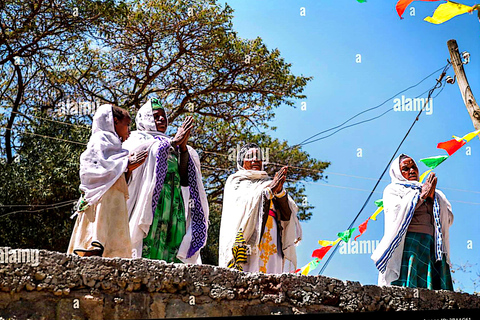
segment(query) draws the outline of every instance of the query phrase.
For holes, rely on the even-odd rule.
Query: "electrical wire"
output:
[[[21,213],[36,213],[44,211],[49,210],[55,209],[72,205],[77,201],[75,200],[68,200],[70,201],[61,202],[57,204],[47,205],[42,205],[46,207],[36,210],[20,210],[7,213],[0,215],[0,219],[1,218],[14,214]],[[5,207],[6,207],[10,205],[5,205]],[[18,205],[21,206],[23,205]]]
[[[48,121],[53,123],[62,124],[88,130],[92,129],[90,128],[92,127],[88,126],[77,124],[61,121],[33,115],[28,115],[18,111],[11,111],[11,113],[13,113],[26,117],[30,117],[42,120]]]
[[[361,121],[355,123],[341,128],[326,136],[310,141],[306,142],[300,145],[306,145],[329,137],[345,129],[361,124],[375,120],[383,116],[389,112],[393,110],[394,109],[389,109],[378,116],[377,116]],[[445,82],[440,90],[432,99],[437,97],[443,90],[446,82]],[[430,89],[415,97],[416,98],[420,97],[421,96],[425,93],[429,91]]]
[[[341,124],[322,131],[316,134],[309,137],[293,147],[299,146],[307,144],[307,141],[317,136],[335,129],[341,127],[355,118],[365,113],[379,108],[392,99],[400,94],[405,92],[411,89],[416,87],[436,73],[441,70],[445,68],[445,66],[436,70],[425,77],[416,84],[409,87],[397,93],[391,97],[387,99],[382,103],[377,106],[361,111],[345,121]],[[388,111],[381,115],[373,118],[371,120],[376,119],[382,116],[388,112]],[[358,124],[370,121],[370,120],[366,120],[356,124]],[[421,94],[422,96],[425,92]],[[347,127],[354,126],[351,125]],[[339,131],[338,129],[335,133]],[[321,140],[319,139],[314,141]],[[418,97],[421,95],[417,96]],[[393,109],[388,109],[391,110]]]
[[[379,180],[375,178],[352,175],[344,173],[332,172],[328,172],[327,175],[334,175],[346,177],[351,178],[376,181]],[[314,169],[306,167],[302,167],[289,165],[287,167],[295,169],[315,172],[320,173],[325,173],[325,170]],[[441,188],[445,190],[450,190],[458,192],[471,193],[480,194],[480,191],[467,190],[445,187]],[[209,151],[200,151],[200,153],[204,153],[211,154],[218,156],[228,157],[230,155],[222,153]],[[225,171],[232,171],[235,169],[220,168],[208,166],[204,164],[201,164],[202,167],[213,170],[217,169]],[[269,163],[264,165],[272,165],[278,167],[283,167],[288,165],[284,164],[273,162],[267,162]],[[317,182],[311,182],[301,181],[306,183],[317,184]],[[380,182],[389,182],[388,180],[384,180],[380,179]],[[291,180],[290,181],[299,182],[302,180]],[[327,186],[329,184],[321,184]]]
[[[26,131],[22,133],[40,137],[49,139],[53,139],[59,141],[76,144],[85,146],[88,144],[80,142],[68,140],[60,138],[49,136],[39,134],[31,132],[26,132]],[[13,128],[9,128],[2,126],[0,126],[0,129],[4,129],[8,130],[13,131]]]

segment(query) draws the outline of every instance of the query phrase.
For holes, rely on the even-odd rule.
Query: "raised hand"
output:
[[[430,199],[434,200],[435,193],[437,182],[437,178],[433,172],[433,174],[432,185],[430,189],[430,191],[428,195],[428,198],[432,198]]]
[[[275,175],[270,185],[269,186],[273,193],[276,194],[282,191],[284,182],[285,182],[288,168],[289,167],[285,166],[280,169]]]
[[[437,178],[434,172],[430,173],[426,180],[422,186],[421,194],[420,195],[422,199],[426,200],[427,198],[431,198],[433,199],[437,182]]]
[[[191,129],[192,131],[194,121],[193,117],[189,116],[185,120],[181,126],[179,127],[175,136],[172,140],[172,146],[179,146],[181,151],[186,151],[186,147],[190,133]]]

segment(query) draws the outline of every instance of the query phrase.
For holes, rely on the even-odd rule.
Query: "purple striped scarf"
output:
[[[187,254],[187,259],[192,256],[205,245],[207,236],[207,225],[200,198],[198,186],[195,166],[190,156],[188,164],[188,176],[190,199],[188,206],[191,210],[192,228],[192,239]],[[170,140],[158,136],[154,138],[160,140],[160,143],[156,158],[156,180],[152,198],[152,211],[154,216],[160,193],[162,189],[167,172],[167,163],[170,144]]]

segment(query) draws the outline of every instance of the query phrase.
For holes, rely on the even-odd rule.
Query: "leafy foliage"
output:
[[[301,207],[300,220],[310,220],[312,207],[303,204],[306,194],[302,181],[324,179],[323,172],[330,163],[313,159],[300,148],[289,146],[288,141],[280,141],[268,135],[277,108],[294,108],[295,100],[306,98],[302,93],[311,77],[293,75],[278,49],[269,49],[262,39],[241,39],[233,29],[233,10],[226,4],[222,6],[215,0],[136,0],[132,1],[34,0],[26,4],[22,1],[8,0],[0,9],[2,20],[0,38],[0,108],[0,123],[2,127],[1,155],[4,161],[0,166],[1,172],[0,219],[8,231],[0,235],[0,245],[20,247],[35,247],[63,251],[67,248],[73,221],[69,219],[72,202],[78,198],[78,177],[79,157],[88,139],[91,115],[59,115],[59,106],[73,105],[75,110],[85,102],[115,104],[128,109],[133,115],[148,98],[159,98],[169,112],[169,133],[173,135],[185,116],[191,115],[197,120],[189,142],[200,154],[210,208],[208,244],[202,252],[203,263],[216,264],[224,182],[235,169],[235,150],[247,142],[255,142],[268,151],[270,163],[266,170],[272,175],[283,165],[290,165],[286,188]],[[61,208],[41,207],[61,203]],[[7,205],[30,205],[30,207],[4,207]]]
[[[85,127],[79,126],[60,125],[49,121],[40,121],[35,122],[35,132],[28,128],[22,133],[20,142],[22,146],[12,163],[7,163],[4,158],[0,165],[0,217],[2,228],[0,235],[0,245],[16,248],[42,248],[64,252],[67,248],[74,220],[69,219],[74,201],[79,195],[79,158],[85,147],[84,143],[88,140],[89,132]],[[60,140],[50,139],[42,136],[54,137]],[[82,144],[73,143],[65,141],[78,141]]]

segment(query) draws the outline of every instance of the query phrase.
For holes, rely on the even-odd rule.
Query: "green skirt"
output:
[[[431,235],[424,233],[407,232],[406,234],[399,279],[390,283],[393,285],[415,288],[426,288],[436,290],[442,289],[447,290],[453,290],[453,284],[449,267],[444,253],[441,261],[436,261],[435,256],[434,243],[434,239]]]
[[[143,241],[142,257],[146,258],[164,260],[168,262],[182,262],[176,257],[181,243],[186,232],[186,224],[184,203],[181,192],[180,177],[177,157],[173,154],[170,154],[167,162],[168,168],[164,183],[161,191],[159,197],[152,224],[147,236]]]

